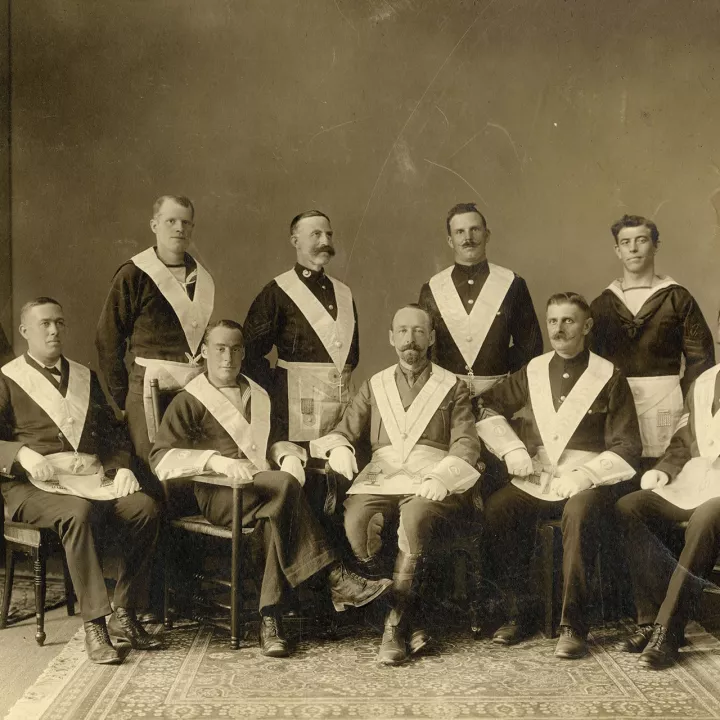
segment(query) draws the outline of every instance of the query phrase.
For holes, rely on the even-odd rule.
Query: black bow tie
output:
[[[61,378],[61,371],[56,367],[44,367],[44,369],[52,374],[58,378]]]

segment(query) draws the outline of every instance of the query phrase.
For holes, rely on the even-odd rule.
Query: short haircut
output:
[[[62,305],[56,300],[47,296],[41,296],[25,303],[20,310],[20,322],[23,323],[28,312],[35,307],[49,304],[57,306],[62,310]]]
[[[574,305],[584,311],[586,315],[590,315],[590,306],[584,297],[578,293],[570,291],[569,291],[552,294],[546,303],[546,310],[552,305],[558,305],[568,303]]]
[[[329,217],[324,213],[318,210],[310,210],[299,214],[295,216],[292,220],[290,224],[290,234],[291,236],[295,234],[298,223],[302,220],[307,218],[318,217],[323,217],[329,221],[327,222],[331,222]]]
[[[390,330],[393,330],[394,319],[399,312],[404,309],[410,309],[419,310],[425,313],[428,318],[429,325],[429,329],[432,331],[435,325],[433,316],[428,310],[417,303],[409,303],[402,306],[396,310],[391,319]]]
[[[625,214],[622,218],[614,223],[611,227],[611,231],[614,237],[616,245],[618,242],[618,236],[620,231],[624,228],[646,226],[650,231],[650,235],[653,245],[657,247],[659,243],[659,232],[655,223],[651,220],[642,216]]]
[[[482,218],[483,226],[487,231],[487,222],[485,217],[478,209],[475,203],[461,203],[455,205],[449,210],[446,221],[446,225],[448,236],[450,236],[451,232],[450,224],[452,219],[457,215],[471,213],[476,213]]]
[[[174,202],[179,205],[190,209],[194,220],[194,206],[192,202],[188,197],[181,195],[169,195],[161,195],[153,204],[153,218],[158,215],[164,202],[168,200]]]
[[[243,346],[245,341],[244,336],[244,330],[241,324],[233,320],[227,319],[220,319],[209,324],[206,329],[202,339],[202,344],[207,345],[209,340],[210,333],[217,328],[223,328],[236,330],[240,332],[242,338]]]

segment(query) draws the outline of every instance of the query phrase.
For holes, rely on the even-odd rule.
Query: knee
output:
[[[564,533],[566,528],[577,527],[586,527],[599,521],[603,510],[603,504],[600,498],[595,496],[595,490],[589,490],[578,493],[568,500],[563,510],[561,526]]]
[[[640,509],[647,492],[652,492],[645,490],[640,490],[626,495],[618,500],[615,506],[617,516],[624,522],[632,518],[637,518],[640,514]]]
[[[689,520],[686,532],[686,538],[696,534],[715,537],[720,536],[720,498],[716,498],[702,504],[694,511]]]
[[[386,519],[380,511],[371,514],[363,513],[346,512],[344,520],[345,533],[355,556],[364,560],[371,558],[379,554],[382,548]]]
[[[161,514],[161,506],[158,501],[143,492],[136,493],[137,512],[138,516],[150,522],[157,522]]]

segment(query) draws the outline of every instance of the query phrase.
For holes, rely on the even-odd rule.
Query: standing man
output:
[[[641,489],[622,498],[616,505],[624,526],[628,561],[632,576],[638,620],[637,631],[620,645],[624,652],[641,653],[638,664],[649,669],[661,669],[672,665],[677,658],[686,623],[697,616],[698,602],[720,552],[720,399],[720,365],[716,365],[697,378],[686,395],[684,412],[666,452],[655,467],[642,475]],[[677,562],[666,544],[681,522],[687,522],[683,548]]]
[[[158,532],[159,514],[157,503],[142,491],[130,467],[130,445],[106,400],[96,376],[84,366],[63,357],[65,321],[61,305],[50,297],[41,297],[27,303],[21,310],[20,332],[29,347],[23,355],[2,366],[0,377],[0,472],[14,478],[1,483],[6,511],[13,520],[51,529],[60,535],[84,624],[87,657],[99,664],[117,664],[122,660],[111,643],[111,637],[142,650],[158,648],[161,642],[149,636],[135,618],[135,610],[148,607],[148,576]],[[93,531],[101,524],[110,524],[122,539],[119,573],[113,599],[115,610],[111,611]],[[104,617],[113,613],[107,626]]]
[[[491,234],[485,219],[474,203],[463,203],[450,208],[446,221],[448,246],[453,250],[455,264],[432,277],[421,289],[419,303],[433,315],[436,331],[435,357],[439,365],[465,379],[475,395],[479,395],[541,353],[543,348],[541,330],[526,283],[512,271],[488,262],[485,251]]]
[[[172,401],[163,418],[151,456],[151,464],[160,479],[191,477],[207,470],[223,475],[252,482],[243,492],[243,526],[263,525],[262,536],[265,554],[265,566],[260,591],[260,644],[264,654],[273,657],[288,656],[288,646],[282,626],[280,609],[289,587],[294,587],[325,569],[334,605],[340,612],[348,605],[358,607],[369,603],[388,589],[390,580],[368,580],[349,571],[341,564],[312,513],[298,480],[289,473],[272,470],[268,459],[276,464],[281,456],[293,455],[304,460],[305,450],[286,441],[272,442],[270,420],[271,410],[269,397],[261,387],[240,373],[244,352],[243,329],[232,320],[221,320],[209,326],[201,350],[208,370],[190,381]],[[232,488],[195,483],[195,494],[202,512],[212,523],[225,526],[232,525]]]
[[[367,568],[375,565],[382,548],[385,527],[397,526],[397,548],[393,577],[393,602],[387,617],[378,658],[381,663],[395,665],[407,661],[408,651],[417,652],[429,642],[425,630],[417,626],[420,616],[417,594],[421,568],[435,531],[442,527],[449,533],[454,518],[463,507],[461,493],[473,486],[480,475],[475,466],[480,454],[480,444],[475,430],[469,390],[455,375],[430,362],[428,352],[435,340],[431,315],[417,305],[408,305],[396,311],[388,337],[398,356],[398,364],[380,372],[364,383],[331,434],[310,444],[314,456],[327,457],[333,470],[352,480],[358,469],[354,450],[362,437],[369,438],[372,448],[372,460],[355,479],[345,501],[345,529],[351,547],[359,563]]]
[[[514,645],[529,633],[529,597],[527,584],[538,519],[561,519],[563,542],[563,605],[556,657],[570,659],[582,657],[586,652],[588,591],[604,518],[611,515],[616,497],[611,486],[633,477],[641,448],[637,419],[630,389],[623,375],[609,362],[585,349],[585,339],[592,326],[588,304],[579,294],[568,292],[551,296],[547,305],[547,327],[553,351],[536,358],[480,398],[480,420],[477,425],[479,436],[506,464],[513,481],[490,496],[485,507],[487,550],[491,577],[503,592],[507,622],[494,633],[493,642],[503,645]],[[523,408],[528,419],[524,424],[519,438],[506,421]]]
[[[211,316],[214,302],[214,282],[208,271],[186,252],[191,241],[194,224],[194,206],[185,196],[163,195],[155,202],[150,226],[157,244],[134,256],[119,268],[114,277],[98,323],[96,339],[100,370],[104,375],[109,393],[120,409],[125,411],[130,436],[146,481],[153,482],[146,463],[154,439],[150,380],[158,378],[161,390],[178,390],[202,370],[198,363],[200,343]],[[131,356],[130,373],[125,367],[126,352]]]
[[[641,216],[625,215],[610,228],[615,240],[615,252],[623,266],[623,277],[614,281],[590,304],[594,325],[590,341],[593,351],[611,361],[626,376],[631,387],[638,414],[643,447],[643,468],[651,468],[667,447],[682,412],[683,399],[693,381],[714,364],[714,351],[712,334],[695,300],[689,292],[668,276],[655,274],[655,257],[659,248],[659,231],[654,222]],[[685,366],[682,379],[680,375],[683,361]]]

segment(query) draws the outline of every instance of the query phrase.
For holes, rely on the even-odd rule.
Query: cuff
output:
[[[479,437],[492,453],[501,459],[508,453],[517,449],[526,449],[525,445],[518,437],[510,425],[506,418],[500,415],[496,415],[484,419],[477,422],[475,426]]]
[[[306,450],[300,446],[290,441],[278,441],[273,444],[270,449],[268,455],[269,459],[277,465],[280,466],[284,458],[288,456],[293,456],[299,458],[304,468],[306,466],[308,455]]]
[[[672,482],[679,474],[682,468],[679,468],[674,464],[672,462],[660,460],[652,469],[661,471],[667,474],[669,478],[669,482]]]
[[[207,470],[206,465],[211,457],[220,454],[216,451],[212,450],[199,450],[171,449],[164,455],[155,468],[155,474],[160,481],[164,481],[184,477],[190,477],[201,473]]]
[[[445,486],[449,493],[460,493],[465,491],[472,487],[480,476],[479,471],[474,467],[459,457],[451,455],[447,455],[434,466],[430,471],[425,474],[425,478],[433,478],[438,480]]]
[[[311,456],[316,458],[327,459],[331,451],[338,447],[348,447],[355,455],[355,451],[351,443],[342,435],[338,433],[331,433],[315,440],[310,440],[310,452]]]
[[[611,485],[632,478],[636,473],[635,469],[621,457],[617,454],[611,451],[606,451],[601,453],[590,461],[583,464],[577,469],[584,470],[589,476],[594,486],[607,485]]]

